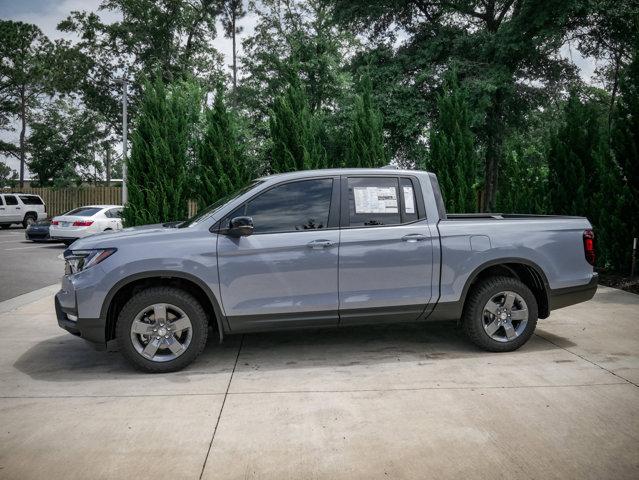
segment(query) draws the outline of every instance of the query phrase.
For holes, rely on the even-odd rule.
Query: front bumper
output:
[[[558,289],[550,289],[550,306],[551,310],[557,309],[583,302],[592,299],[596,292],[598,284],[598,274],[593,272],[593,276],[589,283],[582,285]]]
[[[106,349],[105,330],[105,323],[103,319],[99,318],[79,318],[75,291],[72,284],[67,277],[63,277],[61,290],[55,296],[55,308],[58,325],[67,331],[88,341],[97,349],[102,350]]]

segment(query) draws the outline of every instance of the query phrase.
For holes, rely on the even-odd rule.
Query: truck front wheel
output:
[[[202,351],[206,343],[208,331],[208,324],[205,312],[197,300],[187,292],[173,287],[153,287],[138,292],[125,305],[119,315],[116,328],[116,334],[120,349],[127,360],[136,368],[150,373],[162,373],[180,370],[193,362]]]
[[[474,344],[485,350],[496,352],[514,351],[522,346],[531,336],[535,329],[538,317],[538,307],[534,295],[526,285],[516,278],[504,277],[489,277],[474,285],[468,295],[464,309],[462,321],[465,333]]]

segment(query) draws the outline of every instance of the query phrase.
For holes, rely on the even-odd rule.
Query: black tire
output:
[[[37,220],[37,216],[32,213],[27,213],[24,218],[22,222],[22,226],[26,229],[31,223],[35,223]]]
[[[469,293],[464,306],[462,321],[463,328],[470,341],[482,349],[493,352],[508,352],[516,350],[526,343],[535,330],[538,318],[538,305],[535,297],[529,288],[518,279],[509,277],[489,277],[474,285]],[[521,296],[526,303],[528,311],[528,320],[522,332],[514,339],[506,341],[499,341],[492,338],[486,331],[484,327],[484,308],[493,297],[504,291],[511,291]]]
[[[120,349],[124,356],[131,365],[140,370],[151,373],[166,373],[181,370],[195,360],[203,350],[206,344],[208,332],[208,324],[206,315],[202,306],[193,296],[182,290],[171,287],[153,287],[141,291],[134,295],[125,305],[119,315],[116,327],[116,335]],[[171,361],[157,362],[143,357],[136,349],[131,339],[131,326],[137,314],[147,307],[158,303],[166,303],[176,306],[187,314],[191,322],[192,328],[192,337],[189,345],[181,355]]]

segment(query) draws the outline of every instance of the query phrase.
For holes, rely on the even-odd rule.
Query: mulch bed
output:
[[[599,271],[599,284],[607,286],[624,290],[632,293],[639,294],[639,277],[630,278],[629,276],[625,276],[611,273],[603,272]]]

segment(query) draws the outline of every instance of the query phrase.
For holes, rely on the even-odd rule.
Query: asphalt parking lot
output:
[[[21,227],[14,226],[6,230],[0,229],[0,301],[6,300],[49,285],[59,282],[64,272],[64,261],[58,258],[66,247],[60,243],[35,243],[24,239],[25,230]]]
[[[402,325],[248,335],[228,338],[222,346],[211,340],[202,356],[189,369],[169,375],[147,375],[131,370],[117,353],[96,352],[81,340],[60,330],[54,321],[52,287],[38,292],[40,298],[27,304],[2,302],[0,346],[0,477],[11,479],[62,478],[298,479],[551,478],[608,479],[639,479],[639,296],[603,287],[592,301],[554,312],[550,319],[542,321],[535,336],[517,353],[493,354],[478,351],[450,324]]]

